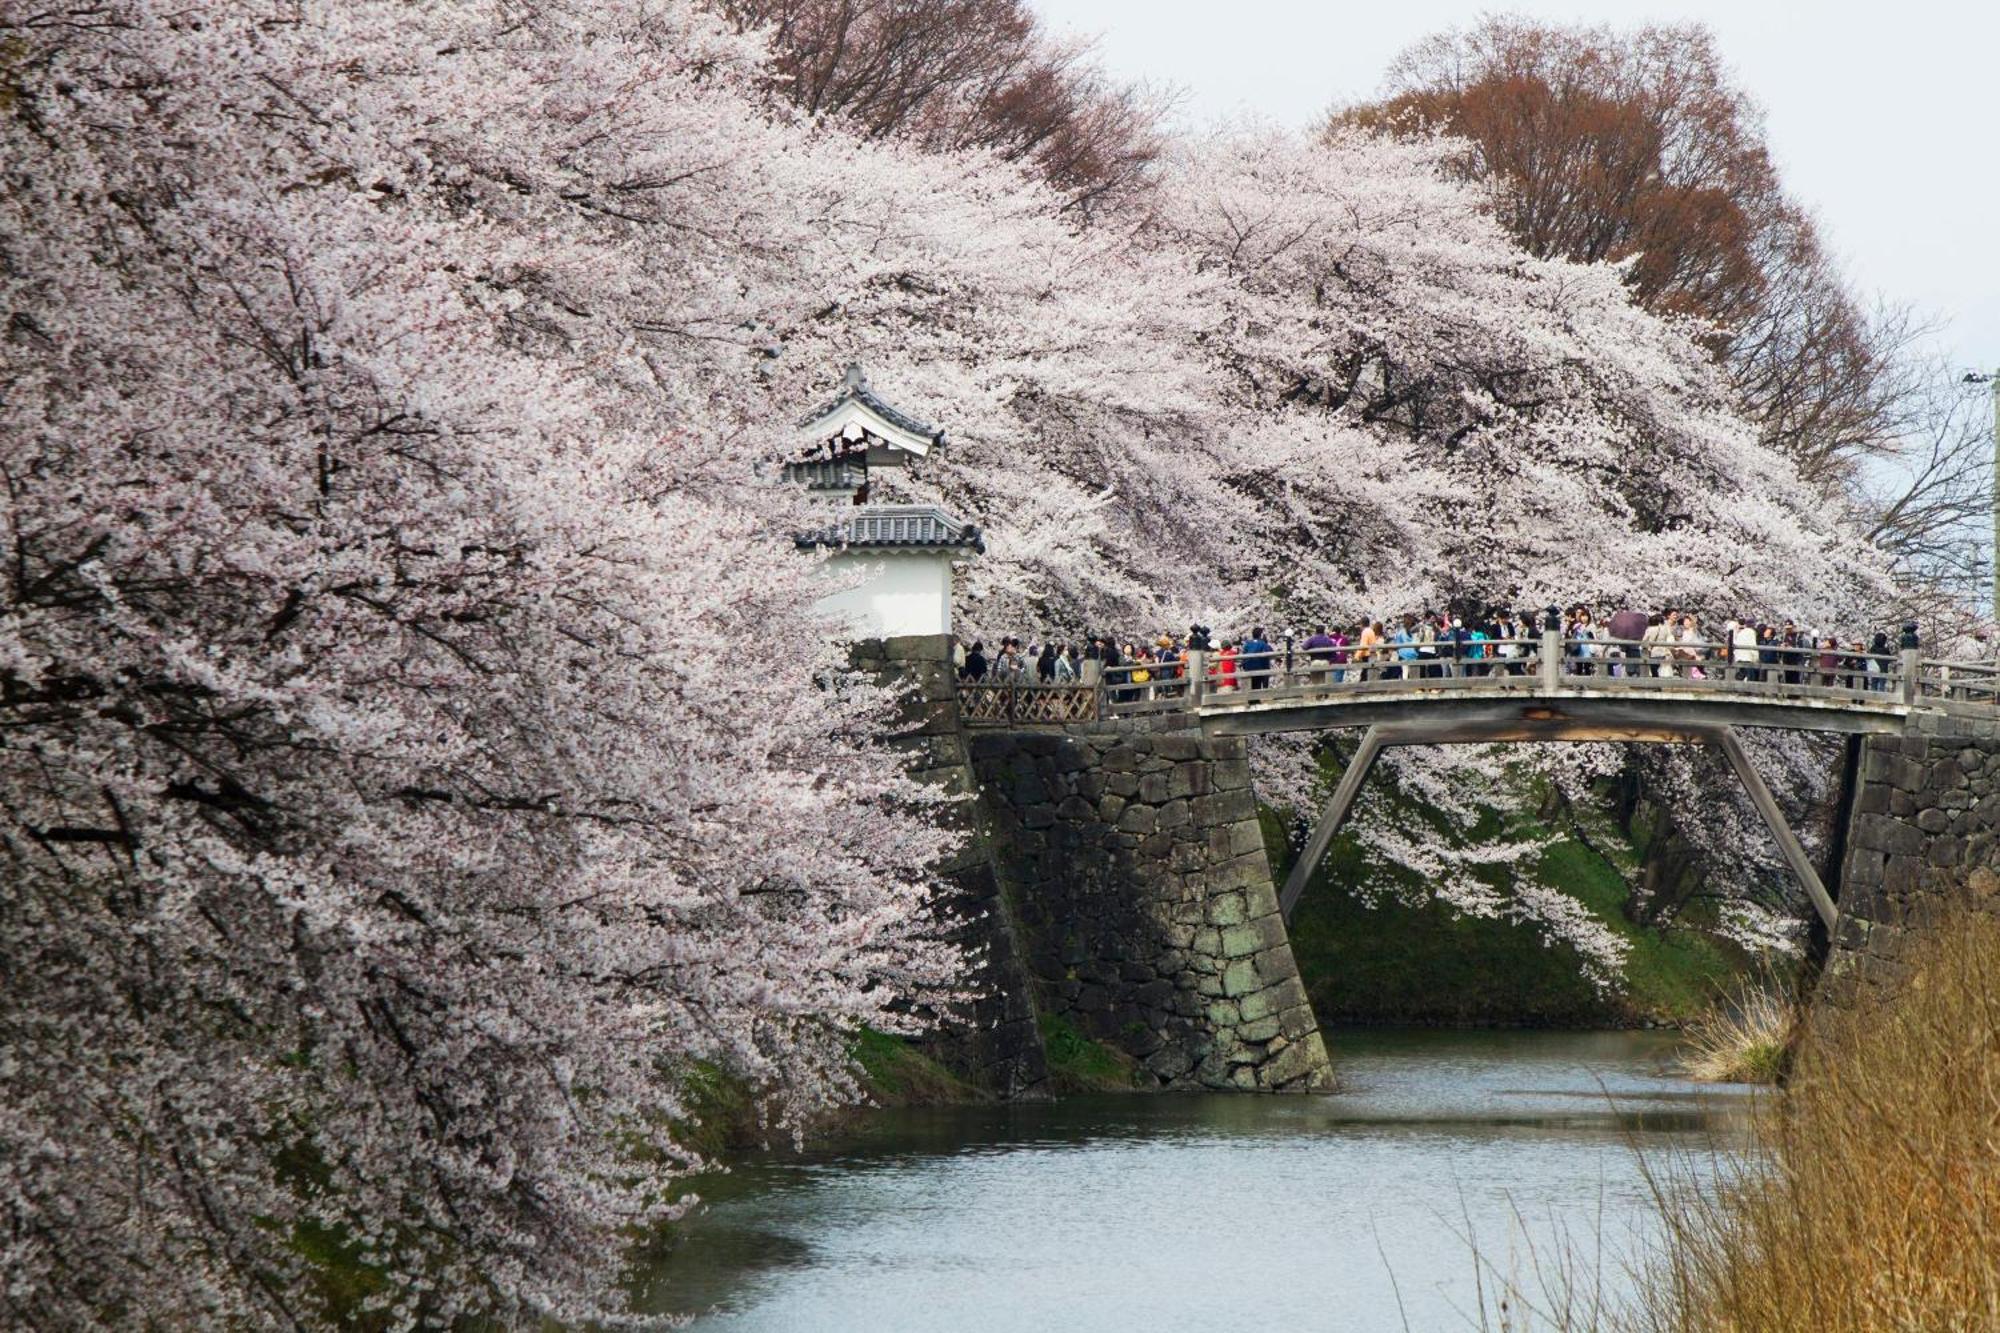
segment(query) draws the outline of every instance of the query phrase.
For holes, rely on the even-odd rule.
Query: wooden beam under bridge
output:
[[[1655,723],[1648,725],[1570,717],[1554,709],[1530,707],[1502,715],[1431,722],[1378,723],[1368,728],[1285,881],[1278,903],[1288,923],[1305,887],[1352,810],[1364,782],[1381,751],[1394,746],[1507,742],[1571,742],[1618,741],[1714,745],[1724,753],[1786,861],[1830,933],[1838,920],[1838,908],[1731,726]]]

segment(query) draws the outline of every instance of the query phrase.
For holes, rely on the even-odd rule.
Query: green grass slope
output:
[[[1574,947],[1547,941],[1536,924],[1464,916],[1430,897],[1412,872],[1371,866],[1351,833],[1336,839],[1298,905],[1289,933],[1302,976],[1321,1023],[1499,1024],[1593,1026],[1682,1021],[1699,1013],[1751,960],[1695,922],[1659,931],[1634,924],[1623,914],[1629,876],[1638,873],[1639,854],[1613,821],[1590,810],[1564,812],[1553,827],[1541,820],[1536,792],[1524,788],[1508,810],[1486,810],[1470,837],[1513,834],[1554,839],[1538,855],[1515,868],[1481,868],[1481,878],[1504,894],[1516,873],[1570,894],[1630,945],[1621,986],[1607,993],[1590,980]],[[1372,871],[1398,879],[1408,903],[1386,894],[1371,905],[1353,891]],[[1395,817],[1450,837],[1434,811],[1394,794]],[[1265,812],[1265,834],[1274,869],[1281,879],[1292,861],[1277,817]]]

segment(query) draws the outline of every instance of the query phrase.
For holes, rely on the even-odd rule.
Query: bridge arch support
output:
[[[1659,743],[1707,744],[1723,752],[1829,935],[1838,929],[1840,909],[1743,746],[1734,725],[1656,720],[1640,724],[1627,719],[1578,716],[1554,709],[1530,707],[1514,715],[1444,721],[1377,722],[1368,727],[1279,892],[1279,908],[1287,922],[1330,846],[1347,820],[1373,766],[1384,750],[1400,746],[1534,741],[1555,742],[1621,741]]]

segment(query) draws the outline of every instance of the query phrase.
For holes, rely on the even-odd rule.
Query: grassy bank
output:
[[[1742,1157],[1720,1196],[1666,1178],[1659,1190],[1670,1246],[1626,1326],[1647,1333],[1759,1333],[1811,1328],[1816,1333],[1873,1333],[1877,1330],[1967,1330],[2000,1328],[2000,921],[1961,911],[1913,943],[1909,979],[1885,997],[1844,1009],[1820,1008],[1805,1025],[1788,1084],[1757,1123],[1755,1152]]]
[[[863,1027],[854,1039],[850,1051],[868,1106],[883,1107],[961,1104],[991,1101],[992,1095],[960,1078],[905,1038]],[[766,1135],[760,1116],[755,1090],[746,1082],[711,1066],[703,1066],[686,1081],[691,1113],[675,1127],[676,1139],[710,1160],[725,1161],[732,1155],[763,1148]],[[837,1111],[824,1128],[832,1129],[853,1115],[865,1112],[866,1106]]]
[[[1391,794],[1394,816],[1409,827],[1432,827],[1440,838],[1514,836],[1551,840],[1537,856],[1517,868],[1481,867],[1479,876],[1504,894],[1514,873],[1570,894],[1629,945],[1622,988],[1606,993],[1586,978],[1584,960],[1567,944],[1548,942],[1534,924],[1464,916],[1427,895],[1427,886],[1409,871],[1372,864],[1351,832],[1335,840],[1298,905],[1289,936],[1316,1013],[1324,1023],[1511,1024],[1590,1027],[1648,1022],[1679,1023],[1699,1015],[1752,960],[1693,920],[1664,930],[1633,924],[1623,911],[1642,855],[1611,819],[1588,810],[1568,811],[1546,823],[1533,790],[1524,790],[1514,809],[1484,811],[1476,829],[1443,829],[1434,810]],[[1408,889],[1415,906],[1386,894],[1371,905],[1352,891],[1370,876],[1386,876]],[[1266,844],[1281,880],[1293,857],[1276,816],[1265,812]]]
[[[1139,1062],[1122,1052],[1085,1036],[1065,1017],[1045,1014],[1039,1022],[1050,1079],[1050,1091],[1055,1094],[1107,1091],[1129,1091],[1141,1085]]]

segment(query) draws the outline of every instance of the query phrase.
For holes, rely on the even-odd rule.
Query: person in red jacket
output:
[[[1232,691],[1237,688],[1237,664],[1238,650],[1233,640],[1225,640],[1217,655],[1216,670],[1218,689]]]

